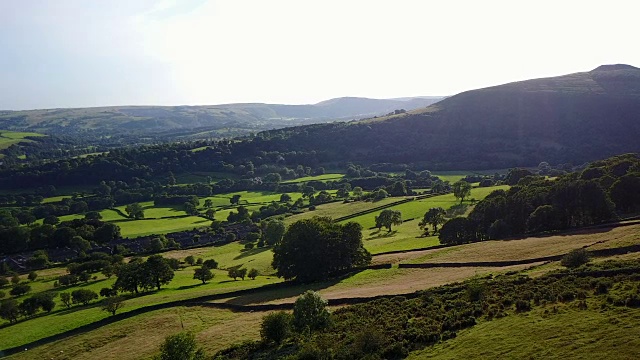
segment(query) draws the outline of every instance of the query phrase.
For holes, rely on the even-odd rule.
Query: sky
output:
[[[640,67],[640,49],[637,45],[637,6],[634,1],[596,1],[394,0],[108,0],[0,0],[0,110],[126,105],[197,105],[248,102],[306,104],[343,96],[382,98],[453,95],[463,91],[515,81],[587,71],[603,64],[624,63]]]

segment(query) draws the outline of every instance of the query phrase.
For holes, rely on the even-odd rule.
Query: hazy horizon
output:
[[[634,4],[622,1],[609,1],[605,7],[600,2],[580,1],[553,2],[469,1],[442,2],[426,1],[377,2],[365,1],[312,1],[276,0],[272,1],[156,0],[93,2],[78,0],[42,1],[0,2],[0,47],[4,50],[0,60],[0,109],[5,110],[123,106],[221,105],[234,103],[311,104],[344,96],[386,99],[426,96],[449,96],[464,91],[511,82],[592,70],[599,65],[621,63],[640,66],[640,53],[633,47],[635,30]]]

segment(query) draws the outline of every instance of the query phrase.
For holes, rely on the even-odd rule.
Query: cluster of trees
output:
[[[552,231],[597,224],[612,220],[621,214],[632,213],[640,209],[640,157],[636,154],[627,154],[592,163],[581,172],[575,172],[561,176],[554,180],[549,180],[518,169],[512,170],[507,176],[507,183],[518,178],[518,183],[507,191],[497,190],[478,203],[467,218],[454,218],[445,223],[440,232],[441,243],[460,243],[490,239],[498,239],[525,234]]]
[[[119,291],[133,293],[137,294],[141,291],[147,291],[155,288],[160,291],[162,285],[168,284],[174,278],[174,270],[178,268],[179,264],[176,260],[166,259],[159,255],[151,255],[144,261],[140,258],[133,258],[129,263],[118,266],[115,270],[117,278],[113,288]]]
[[[58,223],[55,218],[51,221],[47,218],[43,224],[32,224],[28,226],[22,226],[18,218],[14,217],[13,213],[5,210],[0,212],[0,238],[4,239],[3,245],[0,249],[0,254],[9,254],[23,251],[67,247],[72,247],[80,251],[85,251],[91,247],[89,243],[105,244],[120,237],[120,228],[115,224],[89,218],[79,219]]]
[[[274,255],[272,265],[279,276],[289,280],[295,280],[303,282],[319,281],[339,274],[350,269],[368,265],[371,259],[370,253],[363,247],[362,238],[362,228],[359,224],[352,222],[339,224],[327,217],[314,217],[310,219],[300,220],[290,225],[279,242],[275,243],[273,249]]]

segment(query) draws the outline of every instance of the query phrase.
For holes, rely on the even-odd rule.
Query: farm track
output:
[[[257,288],[235,291],[221,294],[207,295],[191,299],[175,301],[143,307],[127,312],[118,314],[83,326],[12,348],[0,350],[0,357],[8,356],[32,348],[57,341],[86,332],[142,314],[153,311],[181,306],[190,307],[199,306],[230,310],[238,312],[245,312],[268,311],[292,308],[294,302],[287,302],[268,304],[259,304],[245,305],[226,302],[212,302],[277,289],[291,286],[286,283],[278,283]],[[559,259],[564,255],[551,256],[519,260],[488,262],[453,262],[410,264],[399,264],[399,268],[423,268],[446,267],[452,268],[487,267],[503,267],[551,262]],[[389,298],[399,296],[410,298],[420,296],[420,290],[407,293],[400,293],[365,296],[343,297],[332,298],[327,301],[330,306],[338,306],[356,304],[384,298]],[[589,251],[594,256],[610,256],[632,252],[640,252],[640,244],[606,249],[600,249]],[[634,220],[620,223],[606,224],[594,227],[600,229],[621,227],[640,224],[640,220]],[[375,255],[374,258],[387,255],[425,252],[426,248],[413,250],[388,252]],[[608,276],[613,275],[606,271],[593,272],[595,276]],[[370,267],[374,270],[378,269],[389,268],[388,263]],[[624,270],[633,273],[640,272],[640,268]],[[583,247],[587,248],[602,243],[602,240]],[[429,250],[435,250],[432,246]]]

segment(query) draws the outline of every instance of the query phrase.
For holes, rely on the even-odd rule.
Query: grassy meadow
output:
[[[46,135],[36,133],[28,132],[16,132],[12,131],[0,130],[0,149],[6,149],[12,145],[17,144],[23,142],[28,142],[32,140],[26,139],[26,137],[41,137]]]
[[[547,313],[549,309],[542,308],[523,314],[516,314],[491,321],[482,321],[470,329],[461,331],[457,337],[413,353],[407,359],[411,360],[428,359],[528,359],[637,359],[640,354],[640,340],[634,331],[640,323],[640,308],[612,308],[604,312],[596,308],[581,310],[576,309],[574,304],[554,306],[559,313],[551,315]]]

